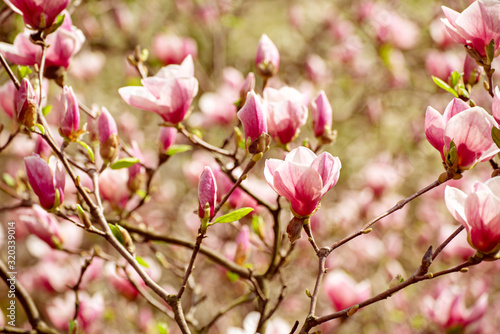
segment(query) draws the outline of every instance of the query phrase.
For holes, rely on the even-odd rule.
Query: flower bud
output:
[[[57,208],[62,203],[64,198],[65,174],[62,164],[54,157],[51,158],[50,165],[44,160],[37,155],[24,158],[28,180],[31,187],[40,200],[40,205],[47,210],[51,210]]]
[[[255,61],[257,72],[261,77],[265,78],[269,78],[278,73],[280,58],[278,49],[265,33],[263,34],[259,42]]]
[[[243,265],[250,251],[250,232],[248,226],[244,225],[242,228],[236,239],[237,248],[235,253],[234,262],[240,265]]]
[[[82,132],[78,130],[79,126],[80,118],[78,102],[76,96],[73,91],[72,87],[64,86],[59,106],[61,114],[60,127],[60,132],[63,137],[67,138],[71,141],[76,141],[81,133]]]
[[[209,166],[205,166],[203,171],[199,179],[198,189],[198,193],[199,205],[198,214],[201,219],[208,219],[213,217],[215,213],[215,206],[217,195],[217,186],[215,178],[213,172]],[[210,211],[210,217],[205,217],[205,208],[207,203]]]
[[[21,86],[17,92],[15,101],[16,111],[16,115],[19,122],[26,127],[31,128],[36,124],[37,118],[37,110],[38,106],[36,94],[30,82],[27,78],[24,78],[21,83]]]
[[[158,140],[160,153],[161,154],[166,152],[170,146],[174,144],[177,130],[175,128],[171,127],[161,127]]]
[[[261,135],[267,133],[267,129],[266,114],[267,114],[266,107],[261,98],[253,91],[252,91],[247,94],[247,98],[244,106],[240,110],[237,114],[242,123],[246,138],[247,148],[251,145],[247,142],[254,143]]]
[[[463,79],[465,84],[470,84],[471,86],[477,84],[479,81],[480,76],[482,71],[482,67],[480,67],[467,53],[466,56],[464,64],[464,72]]]
[[[293,217],[288,224],[287,227],[286,231],[289,239],[292,244],[297,240],[301,238],[301,234],[303,225],[304,223],[304,219],[295,217]]]
[[[100,145],[100,154],[102,158],[106,162],[111,162],[116,158],[118,151],[119,142],[116,122],[106,108],[102,106],[102,111],[98,118],[97,122],[97,126],[98,134]]]
[[[328,100],[324,91],[322,90],[319,94],[315,101],[312,102],[312,108],[313,124],[315,136],[319,138],[329,134],[331,132],[332,124],[332,108]]]

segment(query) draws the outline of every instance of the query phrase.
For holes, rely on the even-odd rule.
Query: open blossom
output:
[[[341,163],[338,157],[334,157],[326,151],[317,156],[309,149],[301,146],[291,151],[286,157],[284,161],[275,159],[270,159],[266,160],[264,174],[269,185],[280,195],[285,197],[290,201],[291,207],[295,214],[301,216],[308,216],[314,213],[318,206],[322,197],[337,183],[339,176],[341,167]]]
[[[65,173],[61,162],[54,157],[51,159],[49,164],[37,155],[33,155],[24,159],[26,167],[26,171],[29,183],[31,187],[40,200],[40,205],[47,210],[50,210],[57,207],[62,203],[64,198],[65,178]]]
[[[269,133],[275,141],[281,144],[287,144],[294,140],[300,131],[300,127],[304,125],[307,121],[308,111],[303,101],[303,95],[295,89],[290,87],[284,87],[278,90],[267,87],[264,91],[264,99],[267,105],[267,124]]]
[[[146,78],[142,80],[143,87],[133,86],[124,87],[119,89],[119,93],[126,103],[137,108],[154,112],[161,116],[165,122],[176,124],[180,122],[185,118],[193,100],[198,91],[198,82],[194,75],[194,66],[192,58],[189,54],[184,60],[181,65],[170,65],[162,68],[155,76]]]
[[[152,49],[153,53],[160,61],[166,65],[175,64],[179,64],[189,55],[196,59],[198,53],[196,41],[192,38],[186,37],[182,37],[170,34],[158,34],[153,37]]]
[[[255,63],[257,69],[257,73],[261,76],[267,78],[271,77],[277,73],[279,68],[280,56],[279,52],[276,46],[266,34],[263,34],[258,44],[258,48],[256,56]]]
[[[25,223],[27,230],[31,233],[35,235],[46,243],[53,248],[56,248],[57,244],[62,244],[63,240],[62,235],[60,231],[59,224],[54,216],[48,213],[39,206],[35,204],[32,208],[32,214],[20,215],[19,217],[23,223]]]
[[[83,32],[73,26],[69,13],[65,12],[65,18],[63,24],[53,33],[47,36],[46,41],[48,46],[46,54],[46,64],[47,68],[54,67],[62,67],[67,69],[71,62],[72,56],[79,51],[85,40]],[[41,47],[32,43],[29,38],[32,31],[27,30],[18,34],[14,40],[13,44],[0,43],[0,49],[8,60],[15,64],[28,66],[32,66],[36,64],[40,65],[42,52]]]
[[[52,25],[57,17],[69,4],[71,0],[46,0],[42,1],[36,0],[8,0],[14,8],[16,12],[20,12],[26,25],[34,29],[43,29]]]
[[[468,104],[456,98],[448,104],[442,116],[437,110],[429,106],[427,109],[425,119],[425,133],[429,143],[439,151],[444,162],[446,163],[451,141],[454,141],[457,151],[457,168],[461,171],[469,169],[473,167],[479,162],[491,159],[494,155],[500,151],[494,143],[491,137],[491,130],[493,126],[498,126],[494,119],[483,109],[479,107],[470,108]]]
[[[488,295],[485,293],[481,294],[469,308],[466,307],[465,298],[465,292],[457,286],[444,287],[435,297],[426,294],[422,300],[422,307],[424,312],[428,315],[430,319],[446,331],[446,333],[462,333],[464,328],[473,323],[478,321],[485,315],[488,308]]]
[[[488,254],[497,252],[500,248],[500,177],[495,177],[483,183],[479,182],[475,182],[472,187],[472,192],[468,195],[459,189],[447,186],[445,190],[445,198],[446,204],[453,217],[464,226],[467,231],[469,244],[477,250],[483,253]]]
[[[329,298],[332,305],[336,311],[340,311],[357,304],[370,297],[371,291],[371,286],[369,282],[365,281],[358,283],[343,271],[338,268],[327,275],[323,284],[325,291]]]
[[[459,13],[443,5],[442,9],[446,17],[443,21],[446,26],[448,33],[459,43],[466,45],[475,50],[484,58],[486,55],[486,48],[492,39],[495,43],[495,54],[500,46],[500,2],[493,0],[479,0],[473,2],[470,6],[461,13]]]
[[[214,216],[216,199],[217,199],[217,186],[215,178],[211,168],[206,165],[200,177],[198,187],[198,195],[199,205],[198,214],[200,218],[211,218]],[[210,213],[210,217],[205,217],[205,207],[208,202]]]

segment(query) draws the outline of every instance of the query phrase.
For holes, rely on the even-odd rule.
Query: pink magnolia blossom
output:
[[[459,189],[447,186],[445,190],[445,201],[448,208],[454,218],[464,226],[467,231],[469,244],[477,250],[483,253],[488,254],[497,252],[500,248],[500,178],[496,177],[483,183],[479,182],[475,182],[472,187],[472,192],[468,195]]]
[[[152,48],[153,54],[163,63],[166,65],[175,64],[180,64],[189,55],[196,59],[198,53],[196,41],[192,38],[186,37],[182,37],[171,34],[158,34],[153,37]]]
[[[97,51],[83,51],[76,56],[73,60],[72,66],[70,67],[69,72],[71,75],[79,80],[90,80],[96,77],[103,70],[106,63],[106,56],[103,52]]]
[[[23,78],[19,90],[15,92],[15,103],[16,117],[19,122],[24,125],[28,127],[32,127],[36,124],[37,118],[37,111],[39,98],[37,96],[33,87],[30,82],[27,78]]]
[[[162,153],[166,153],[166,152],[170,146],[174,144],[177,131],[175,128],[171,127],[161,127],[158,139],[161,154]]]
[[[330,133],[332,126],[332,108],[324,91],[322,89],[319,93],[316,99],[312,103],[312,108],[313,124],[314,132],[316,137],[321,137],[326,133],[324,132]]]
[[[128,181],[128,173],[126,169],[121,169],[115,170],[107,169],[99,175],[99,187],[101,194],[104,199],[110,203],[113,208],[121,210],[124,209],[128,201],[130,193],[127,185]]]
[[[51,159],[49,164],[37,155],[35,155],[24,158],[28,180],[33,190],[40,200],[40,205],[47,210],[50,210],[59,206],[64,201],[65,172],[61,162],[54,157]]]
[[[250,252],[251,243],[250,238],[250,231],[248,227],[249,226],[244,225],[236,238],[236,245],[237,245],[235,253],[234,260],[237,264],[242,265],[244,264]]]
[[[266,119],[267,113],[267,109],[260,96],[258,96],[253,90],[248,93],[245,104],[240,110],[237,114],[242,123],[246,139],[250,138],[252,142],[257,139],[261,134],[266,133],[268,129]]]
[[[118,153],[118,134],[116,122],[109,112],[104,106],[102,108],[101,112],[97,120],[97,129],[98,137],[100,144],[100,154],[104,161],[107,162],[113,161],[116,157]]]
[[[154,76],[142,80],[143,87],[134,86],[124,87],[119,89],[119,93],[126,103],[143,110],[155,112],[162,117],[165,122],[176,124],[180,122],[185,118],[193,100],[198,91],[198,82],[194,76],[194,66],[192,58],[189,54],[184,60],[181,65],[171,65],[164,67]]]
[[[61,114],[60,125],[60,132],[63,136],[72,140],[76,140],[78,136],[77,132],[79,127],[80,117],[78,101],[73,91],[72,87],[64,86],[59,105],[60,110]]]
[[[59,228],[59,224],[53,215],[49,214],[38,205],[34,205],[32,208],[32,215],[27,215],[29,214],[19,216],[20,220],[25,223],[27,230],[31,233],[35,235],[46,243],[52,248],[56,248],[58,244],[63,244],[63,238]]]
[[[477,84],[479,81],[480,76],[482,72],[483,68],[478,65],[476,61],[471,58],[467,53],[465,59],[463,68],[464,68],[463,80],[465,84],[470,84],[471,86]]]
[[[500,91],[498,87],[495,87],[494,92],[494,96],[492,102],[492,112],[493,116],[497,123],[499,123],[500,121]]]
[[[27,26],[33,29],[43,29],[52,25],[57,17],[69,4],[71,0],[46,0],[42,1],[36,0],[9,0],[10,4],[14,7],[14,10],[23,16],[24,22]]]
[[[13,118],[16,113],[15,110],[15,98],[17,91],[16,87],[11,80],[10,80],[0,87],[0,108],[6,113],[9,118]]]
[[[427,54],[425,63],[426,67],[428,73],[446,82],[453,71],[458,71],[463,63],[460,58],[456,53],[448,52],[431,51]]]
[[[62,67],[67,69],[71,62],[72,56],[79,51],[85,40],[83,33],[73,25],[69,13],[65,12],[65,18],[63,24],[53,33],[46,37],[46,42],[49,46],[46,53],[46,67]],[[36,64],[40,65],[42,51],[40,46],[33,44],[29,39],[32,31],[26,30],[23,33],[19,33],[14,40],[14,44],[0,43],[0,50],[10,62],[20,65],[32,66]]]
[[[248,93],[253,90],[255,89],[255,76],[253,72],[250,72],[245,79],[240,88],[240,101],[241,105],[244,105]]]
[[[460,289],[456,286],[444,287],[435,297],[426,294],[422,300],[422,307],[424,312],[438,325],[445,330],[458,329],[462,330],[472,323],[476,322],[484,316],[488,307],[488,295],[485,293],[481,294],[470,308],[466,308],[465,301],[465,292]]]
[[[255,64],[257,69],[257,73],[261,76],[267,78],[271,77],[277,74],[279,67],[280,59],[280,55],[278,50],[276,46],[266,34],[263,34],[259,40],[257,52],[255,60]]]
[[[330,153],[324,152],[317,157],[310,149],[301,146],[291,151],[286,157],[284,161],[275,159],[270,159],[266,160],[264,174],[269,185],[280,195],[285,197],[290,201],[292,209],[296,215],[303,216],[308,216],[314,213],[318,206],[322,197],[337,183],[341,167],[341,163],[338,157],[333,157]]]
[[[141,188],[145,180],[145,175],[146,171],[143,165],[140,164],[146,161],[136,141],[132,141],[131,144],[132,147],[131,152],[133,156],[139,159],[139,162],[135,164],[128,168],[127,167],[128,173],[128,177],[127,186],[131,193],[134,193]]]
[[[304,99],[302,94],[293,88],[289,87],[284,87],[278,90],[267,87],[264,91],[264,99],[267,105],[267,124],[269,132],[273,139],[280,144],[287,144],[294,140],[298,135],[300,131],[300,127],[306,123],[308,114],[307,108],[304,104]]]
[[[445,164],[452,139],[456,146],[458,159],[457,164],[458,169],[462,171],[472,168],[479,162],[491,159],[494,155],[500,151],[496,146],[493,141],[490,134],[492,126],[498,126],[495,120],[483,109],[479,107],[470,108],[468,104],[456,98],[448,104],[442,116],[437,110],[429,106],[427,109],[425,119],[425,133],[429,143],[439,151]]]
[[[450,35],[447,31],[446,27],[438,17],[430,23],[429,28],[429,32],[432,39],[438,46],[440,49],[444,49],[448,48],[457,44],[457,43]]]
[[[358,283],[354,280],[342,270],[337,269],[327,275],[323,284],[325,291],[328,296],[333,307],[336,311],[340,311],[357,304],[369,298],[371,293],[371,286],[369,282],[365,281]]]
[[[461,13],[459,13],[447,7],[441,6],[446,18],[442,20],[446,27],[449,34],[453,38],[459,43],[466,45],[476,50],[482,57],[486,57],[486,48],[492,39],[495,43],[495,54],[500,46],[500,2],[493,0],[479,0],[473,2],[470,6]]]
[[[198,190],[198,197],[199,203],[198,214],[200,218],[211,218],[214,216],[216,199],[217,199],[217,186],[215,178],[211,168],[206,165],[199,179]],[[205,217],[205,207],[207,203],[209,205],[210,213],[210,217]]]

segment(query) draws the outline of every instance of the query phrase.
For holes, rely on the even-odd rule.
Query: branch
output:
[[[188,131],[185,128],[180,122],[176,127],[178,131],[182,134],[195,145],[203,148],[209,151],[210,151],[226,156],[230,157],[234,159],[234,157],[232,153],[226,150],[219,148],[208,143],[204,141],[200,138],[192,134]]]

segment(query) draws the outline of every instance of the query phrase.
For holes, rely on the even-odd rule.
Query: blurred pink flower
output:
[[[40,205],[47,210],[51,210],[59,206],[64,201],[65,176],[65,172],[62,163],[54,157],[51,158],[49,164],[37,155],[34,155],[29,157],[24,158],[28,180],[31,187],[40,200]]]
[[[470,308],[466,308],[465,301],[465,292],[460,290],[457,286],[448,286],[441,289],[435,297],[427,295],[422,298],[422,307],[424,312],[438,325],[445,330],[460,330],[457,332],[462,332],[464,328],[482,318],[486,313],[488,305],[488,295],[484,293],[480,296]]]
[[[461,13],[459,13],[447,7],[441,6],[446,17],[443,21],[451,37],[459,43],[466,45],[477,51],[482,57],[486,57],[486,48],[492,39],[495,43],[495,54],[500,46],[500,2],[493,0],[479,0],[473,2],[470,6]]]
[[[426,59],[425,65],[428,73],[446,82],[453,71],[459,71],[462,65],[462,62],[460,58],[456,53],[450,52],[441,52],[433,50],[427,54]]]
[[[182,37],[171,34],[165,34],[161,33],[154,36],[152,44],[152,50],[154,55],[165,65],[176,64],[180,64],[189,55],[196,59],[198,53],[196,41],[192,38],[188,37]]]
[[[103,69],[106,63],[106,58],[105,54],[99,51],[83,51],[74,58],[71,66],[69,72],[72,76],[80,80],[90,80],[97,76]]]
[[[180,65],[170,65],[162,68],[155,76],[146,78],[142,80],[143,87],[133,86],[124,87],[119,89],[119,93],[126,103],[137,108],[154,112],[161,116],[165,122],[176,124],[182,121],[186,116],[193,100],[198,91],[198,82],[194,75],[194,67],[192,58],[189,54]]]
[[[477,84],[481,75],[483,68],[477,64],[477,62],[471,58],[467,53],[466,55],[463,68],[464,68],[463,80],[465,84],[470,84],[471,86]]]
[[[166,153],[166,152],[170,146],[174,144],[177,131],[175,128],[171,127],[161,127],[160,130],[158,140],[159,145],[161,154],[162,153]]]
[[[492,102],[492,111],[493,117],[496,121],[496,122],[500,124],[500,91],[497,85],[494,90],[494,96]]]
[[[495,120],[483,109],[479,107],[470,108],[468,104],[456,98],[455,98],[448,104],[442,116],[437,110],[429,106],[427,109],[425,119],[425,133],[429,143],[439,151],[444,163],[446,163],[451,141],[455,142],[458,158],[458,169],[462,171],[473,168],[478,162],[491,159],[494,155],[500,151],[494,143],[491,137],[491,127],[498,126]]]
[[[298,135],[300,131],[300,127],[304,125],[307,121],[308,111],[304,102],[304,97],[300,92],[293,88],[285,86],[278,90],[270,87],[266,87],[263,92],[264,100],[267,105],[267,124],[269,133],[276,142],[280,144],[287,144],[293,141]]]
[[[205,166],[205,167],[199,179],[198,192],[198,199],[199,203],[198,214],[200,218],[212,218],[214,215],[215,206],[217,198],[217,186],[215,178],[213,172],[209,166]],[[210,217],[205,217],[205,207],[208,202],[210,213]]]
[[[38,205],[33,205],[31,215],[25,214],[20,215],[19,218],[26,226],[27,230],[31,233],[35,235],[49,245],[50,247],[55,248],[63,243],[63,238],[59,228],[59,224],[53,215],[49,214]]]
[[[13,5],[15,11],[19,13],[23,16],[24,23],[30,28],[35,29],[43,29],[52,25],[57,17],[69,4],[71,0],[46,0],[42,1],[36,0],[9,0],[5,2]]]
[[[73,25],[69,13],[65,12],[65,19],[62,25],[53,33],[46,37],[46,44],[51,46],[47,48],[46,57],[46,67],[64,67],[66,70],[70,64],[72,56],[79,51],[85,40],[83,33]],[[41,55],[41,47],[32,43],[29,39],[31,31],[26,30],[22,33],[19,33],[14,40],[14,44],[0,43],[0,49],[8,60],[14,64],[32,66],[36,64],[40,65]]]
[[[267,35],[263,34],[259,40],[257,52],[256,56],[255,61],[256,68],[259,75],[265,78],[269,78],[277,74],[279,67],[280,59],[280,55],[278,49]]]
[[[338,157],[333,157],[330,153],[324,152],[317,157],[312,151],[307,148],[300,146],[289,153],[284,160],[270,159],[266,159],[264,174],[268,183],[278,194],[287,198],[291,204],[291,208],[296,215],[303,216],[308,216],[314,213],[318,206],[322,197],[337,183],[341,167],[341,163]]]
[[[108,201],[114,209],[124,209],[128,201],[130,193],[127,185],[128,181],[128,171],[125,169],[112,170],[108,168],[100,174],[99,179],[99,188],[103,199]]]
[[[240,265],[244,264],[250,252],[251,243],[250,238],[250,231],[247,225],[243,225],[239,233],[236,238],[236,245],[237,245],[234,257],[234,262]]]
[[[16,87],[11,80],[10,80],[0,87],[0,108],[6,113],[9,118],[13,118],[15,113],[15,98],[17,91]]]
[[[446,27],[439,18],[434,19],[429,26],[429,32],[432,39],[441,49],[445,49],[452,46],[458,44],[450,35],[447,31]]]
[[[340,311],[357,304],[369,298],[371,293],[371,286],[369,282],[365,281],[358,283],[354,280],[342,270],[338,269],[327,274],[323,286],[335,311]]]
[[[453,217],[464,226],[467,231],[469,244],[475,249],[485,254],[496,253],[500,248],[500,198],[499,194],[500,188],[500,178],[495,177],[483,183],[479,182],[475,182],[472,188],[472,192],[468,195],[459,189],[447,186],[445,190],[445,201],[448,208]]]

